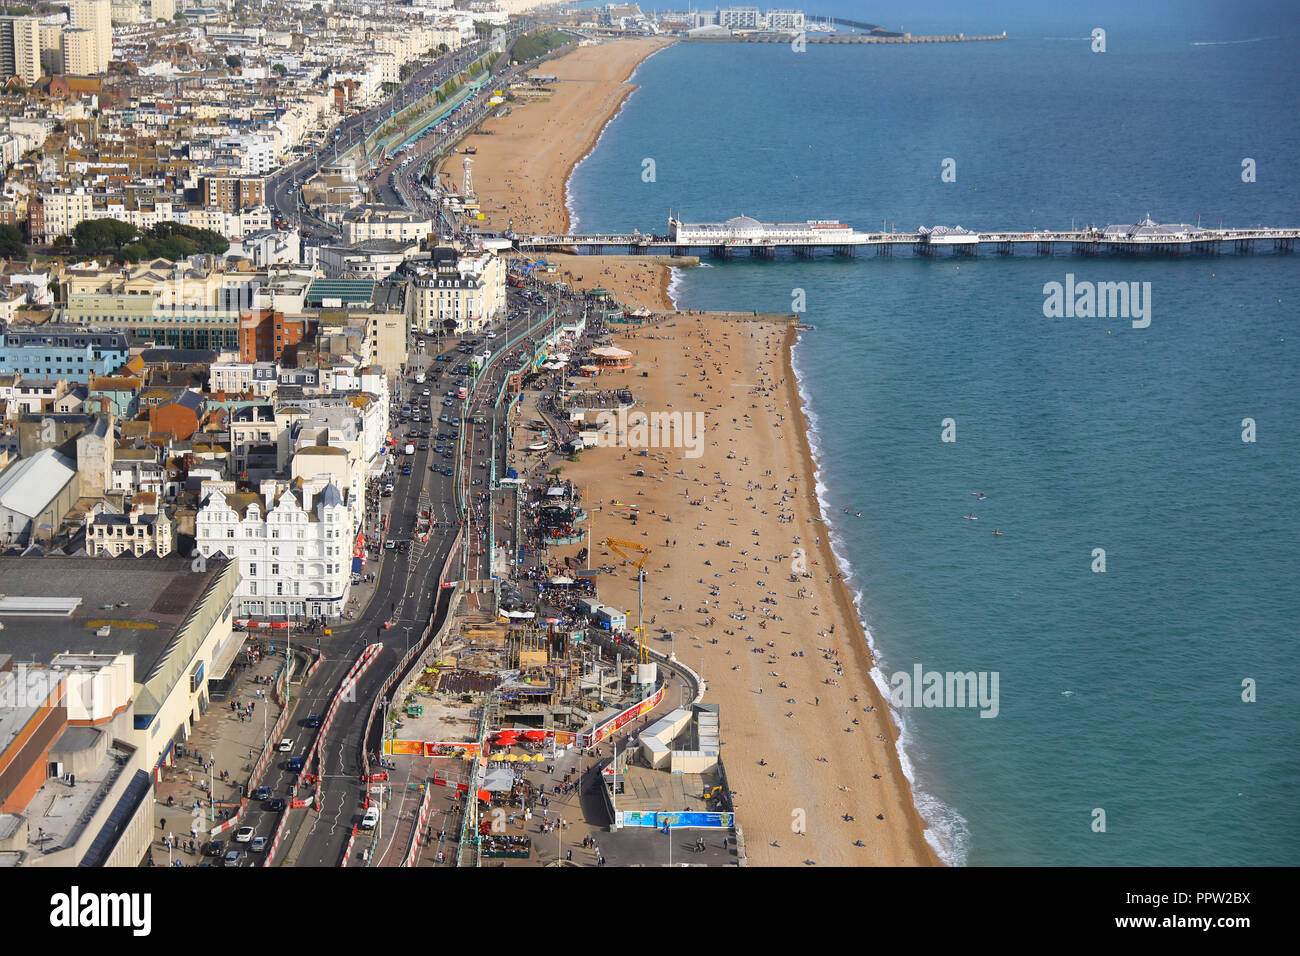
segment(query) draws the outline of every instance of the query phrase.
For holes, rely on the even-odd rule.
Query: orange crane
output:
[[[643,600],[643,584],[645,577],[644,565],[652,550],[639,543],[616,538],[606,538],[598,544],[609,547],[638,570],[638,625],[636,629],[638,635],[639,663],[644,664],[648,663],[648,655],[644,642],[644,631],[642,614]],[[627,551],[640,552],[641,557],[637,559],[632,557]]]

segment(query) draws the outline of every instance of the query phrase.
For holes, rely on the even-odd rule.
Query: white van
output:
[[[361,823],[361,829],[366,830],[372,830],[377,826],[379,818],[379,812],[377,807],[371,806],[366,810]]]

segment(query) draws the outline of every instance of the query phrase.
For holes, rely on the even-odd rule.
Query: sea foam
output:
[[[870,675],[887,706],[897,729],[896,749],[901,769],[909,784],[915,806],[925,824],[924,836],[938,858],[947,865],[962,866],[967,859],[970,833],[967,821],[961,814],[920,787],[908,749],[914,748],[914,736],[904,715],[891,705],[888,681],[881,667],[882,657],[864,613],[864,596],[854,569],[847,555],[842,531],[835,523],[834,512],[827,499],[827,485],[821,480],[824,469],[822,448],[818,440],[818,419],[812,408],[806,385],[807,378],[800,369],[797,341],[791,357],[801,409],[807,423],[806,433],[813,465],[814,490],[828,533],[829,543],[838,568],[845,575],[846,583],[853,588],[852,598],[873,662]]]

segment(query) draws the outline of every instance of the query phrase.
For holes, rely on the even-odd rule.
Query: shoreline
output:
[[[697,462],[676,448],[636,462],[663,473],[639,481],[629,478],[628,451],[591,449],[575,464],[559,462],[566,476],[585,487],[595,553],[610,554],[594,542],[638,534],[625,507],[611,515],[603,506],[621,499],[639,502],[641,518],[672,523],[646,591],[646,641],[692,641],[707,683],[706,701],[720,704],[727,771],[752,865],[799,865],[808,855],[825,865],[940,865],[900,759],[896,718],[872,676],[874,661],[856,603],[832,546],[831,531],[817,494],[818,470],[807,431],[809,424],[793,363],[797,322],[757,324],[739,313],[728,317],[689,312],[672,314],[642,328],[614,329],[611,337],[635,353],[632,370],[601,375],[594,387],[631,389],[642,399],[639,408],[708,407],[708,447]],[[631,61],[624,46],[614,92],[607,63],[605,85],[569,116],[585,132],[565,164],[550,162],[548,172],[562,183],[566,200],[558,206],[540,201],[555,194],[555,178],[528,196],[501,196],[493,183],[479,191],[485,206],[509,198],[501,212],[517,209],[559,228],[569,227],[572,176],[637,87],[626,84],[646,58],[669,44],[658,44]],[[601,284],[626,303],[674,312],[668,288],[680,281],[670,266],[632,257],[555,255],[557,278],[581,290]],[[731,515],[746,507],[729,501],[729,486],[738,494],[765,470],[771,484],[779,473],[792,488],[751,516],[753,535],[737,541],[743,560],[733,558],[729,581],[710,564],[724,560],[715,530],[703,531],[725,504]],[[788,551],[806,547],[813,572],[788,577],[801,588],[765,579],[771,563],[791,556],[750,557],[751,542]],[[513,133],[484,138],[527,154],[530,140],[557,121],[565,103],[548,112],[531,103],[522,110],[517,145]],[[751,625],[699,622],[698,612],[720,610],[722,587],[758,627],[778,626],[746,637],[756,646],[735,643]],[[602,600],[617,600],[635,616],[636,588],[621,570],[600,583]],[[550,66],[561,77],[579,76],[608,44],[559,57]],[[723,459],[725,418],[753,435]],[[763,695],[769,674],[781,674],[795,696],[781,705],[780,693]],[[783,645],[756,662],[758,633]],[[526,163],[522,158],[495,176],[508,185]],[[712,576],[712,598],[687,596]],[[754,481],[749,502],[778,490]],[[809,525],[818,526],[816,546],[799,544]],[[806,830],[792,832],[791,812],[807,816]],[[552,548],[550,558],[575,555],[579,547]],[[828,764],[849,774],[826,779]],[[772,605],[797,620],[770,616]],[[830,704],[838,701],[846,708],[839,718]],[[710,488],[697,502],[695,484]],[[687,385],[706,388],[686,397]],[[682,548],[672,534],[689,536]],[[667,626],[651,628],[660,615]],[[739,374],[746,383],[725,381]],[[585,51],[587,63],[573,63]]]
[[[786,373],[791,383],[786,396],[796,422],[800,451],[811,488],[809,504],[815,519],[825,526],[827,533],[821,545],[824,559],[836,571],[836,600],[844,614],[853,621],[858,640],[854,641],[854,655],[860,667],[866,672],[874,694],[875,705],[889,715],[889,737],[892,747],[894,768],[900,777],[913,813],[914,839],[919,838],[922,847],[915,847],[926,860],[926,865],[945,866],[935,846],[925,835],[932,831],[917,805],[914,781],[905,773],[899,738],[901,731],[897,717],[886,696],[872,676],[877,663],[860,609],[849,586],[849,573],[844,570],[844,563],[836,553],[832,537],[834,530],[817,491],[821,473],[809,439],[812,429],[794,363],[794,348],[798,341],[799,329],[791,326],[784,347]]]
[[[546,63],[545,72],[558,76],[549,97],[522,99],[512,103],[508,115],[488,118],[467,144],[476,147],[472,176],[485,219],[479,227],[499,231],[513,223],[518,231],[561,233],[570,228],[570,181],[578,166],[594,152],[605,131],[638,86],[629,81],[647,59],[677,42],[671,38],[618,39],[570,51]],[[556,253],[546,257],[558,267],[555,277],[577,289],[608,288],[622,303],[654,309],[674,308],[668,291],[672,280],[671,270],[652,259],[617,256],[591,256]],[[463,153],[451,153],[438,162],[437,175],[454,188],[462,173]]]

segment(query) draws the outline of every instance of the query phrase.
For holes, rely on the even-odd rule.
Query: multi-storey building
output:
[[[265,204],[265,181],[259,177],[220,175],[210,175],[202,178],[204,207],[216,207],[226,212],[235,213]]]
[[[411,262],[405,270],[415,276],[407,296],[411,322],[418,330],[435,334],[477,332],[500,315],[505,307],[505,270],[499,257],[489,253],[464,255],[449,247],[436,247],[427,264]]]
[[[374,239],[388,239],[404,242],[426,239],[433,233],[433,223],[430,217],[406,210],[393,207],[367,205],[345,212],[342,222],[343,242],[350,245]]]
[[[94,50],[92,64],[93,68],[85,71],[72,69],[69,63],[69,71],[77,75],[94,75],[106,72],[113,55],[111,16],[111,0],[69,0],[68,8],[70,30],[64,34],[84,30],[91,34]],[[65,43],[65,57],[69,56],[67,45]]]
[[[241,578],[235,599],[236,614],[252,618],[285,618],[338,617],[344,609],[350,589],[353,542],[352,519],[343,493],[331,482],[317,488],[306,482],[294,492],[284,482],[271,478],[260,483],[261,494],[236,493],[229,482],[204,482],[203,504],[195,519],[197,552],[207,557],[221,552],[238,564]]]
[[[0,373],[19,373],[32,378],[60,378],[77,383],[88,383],[94,378],[108,375],[118,370],[129,358],[129,349],[126,337],[122,332],[62,325],[47,325],[31,327],[9,326],[0,335]]]
[[[64,30],[61,39],[62,71],[74,76],[92,76],[104,71],[99,69],[100,62],[98,40],[94,30],[70,28]]]
[[[17,77],[29,85],[36,83],[41,76],[41,32],[39,19],[35,17],[20,17],[2,16],[0,20],[0,74],[3,78]]]
[[[117,557],[126,553],[140,558],[149,553],[164,557],[171,553],[173,545],[174,522],[165,512],[160,513],[157,503],[157,496],[149,493],[136,494],[127,515],[92,509],[85,518],[86,550],[91,557]]]

